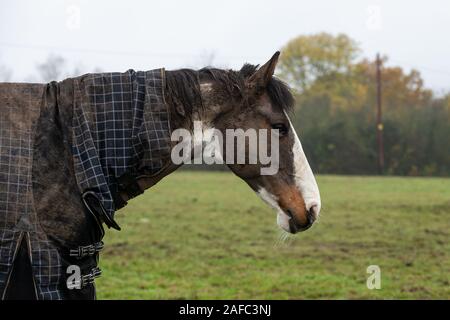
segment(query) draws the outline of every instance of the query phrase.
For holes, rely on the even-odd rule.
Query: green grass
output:
[[[280,232],[275,222],[276,216],[243,182],[228,172],[215,173],[182,171],[174,173],[145,194],[130,202],[126,208],[117,213],[116,217],[123,230],[119,232],[109,230],[105,239],[105,248],[100,260],[103,276],[97,280],[98,299],[332,299],[409,299],[450,298],[450,179],[438,178],[418,178],[321,176],[317,178],[321,192],[323,206],[320,220],[308,231],[288,238],[285,242],[279,243]],[[366,268],[370,265],[379,265],[381,269],[381,290],[369,290],[366,286],[367,275]]]

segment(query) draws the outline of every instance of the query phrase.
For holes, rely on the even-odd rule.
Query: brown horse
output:
[[[273,75],[279,56],[278,51],[269,61],[260,67],[247,64],[239,71],[205,68],[198,71],[187,69],[171,71],[158,70],[136,73],[132,71],[125,73],[92,74],[45,85],[33,84],[0,84],[0,124],[2,124],[0,182],[0,297],[10,299],[76,299],[95,298],[94,278],[101,273],[97,267],[98,253],[102,247],[103,223],[119,230],[112,213],[126,204],[128,200],[138,195],[181,166],[172,160],[173,152],[180,142],[170,136],[177,130],[194,131],[196,122],[200,122],[205,132],[213,129],[224,134],[224,144],[234,146],[232,160],[243,154],[245,159],[250,159],[249,141],[240,146],[225,133],[231,129],[252,130],[270,132],[269,140],[278,142],[277,148],[267,145],[267,154],[277,154],[277,170],[271,174],[262,174],[263,163],[259,160],[255,162],[227,161],[228,167],[241,178],[266,202],[277,210],[277,223],[284,231],[295,233],[309,229],[319,215],[321,204],[318,187],[299,140],[287,114],[295,102],[288,87]],[[68,271],[74,266],[80,266],[81,276],[75,283],[82,284],[69,291]],[[192,148],[196,149],[203,141],[194,141]],[[222,156],[227,159],[231,151],[227,148]]]

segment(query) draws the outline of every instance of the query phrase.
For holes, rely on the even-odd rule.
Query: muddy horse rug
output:
[[[142,72],[128,71],[124,73],[97,73],[46,84],[28,84],[6,83],[0,84],[0,298],[5,299],[95,299],[94,279],[102,274],[98,265],[98,253],[103,247],[104,224],[109,227],[120,229],[114,219],[114,211],[127,203],[121,195],[126,194],[125,200],[132,198],[143,192],[135,180],[140,176],[151,176],[163,169],[170,160],[170,138],[169,115],[164,99],[165,73],[163,69]],[[69,282],[70,266],[77,266],[80,276]]]

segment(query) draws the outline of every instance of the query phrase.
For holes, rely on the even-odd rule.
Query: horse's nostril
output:
[[[307,216],[308,224],[310,225],[314,223],[316,219],[316,216],[314,210],[312,210],[312,208],[307,212]]]
[[[294,212],[290,209],[286,209],[285,212],[288,217],[289,215],[289,228],[291,233],[296,233],[300,231],[304,231],[310,228],[315,221],[316,220],[316,216],[314,210],[310,210],[306,212],[306,222],[304,222],[300,223],[296,218],[293,213]]]
[[[286,209],[286,213],[292,220],[293,216],[293,212],[289,209]]]

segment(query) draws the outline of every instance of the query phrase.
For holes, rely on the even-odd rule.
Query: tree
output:
[[[60,56],[51,54],[47,57],[46,61],[42,63],[37,66],[40,78],[43,82],[56,81],[64,79],[62,78],[77,76],[82,75],[84,67],[80,64],[75,65],[73,69],[70,70],[64,58]],[[100,68],[95,68],[93,72],[102,72]]]
[[[309,88],[317,79],[328,75],[331,73],[347,73],[353,62],[360,51],[355,41],[343,34],[339,34],[336,36],[326,33],[320,33],[312,35],[304,35],[297,37],[289,42],[282,50],[279,67],[279,72],[280,76],[291,84],[298,92],[302,92]]]
[[[46,61],[41,64],[37,66],[41,79],[45,82],[60,80],[64,72],[65,64],[65,59],[60,56],[54,55],[52,54],[47,57]]]

